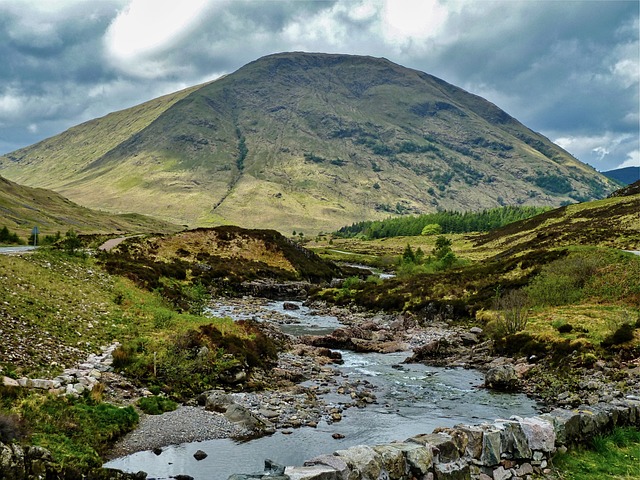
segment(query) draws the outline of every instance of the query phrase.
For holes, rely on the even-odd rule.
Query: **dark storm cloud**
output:
[[[463,0],[352,0],[348,1],[182,0],[177,11],[174,1],[124,0],[39,2],[28,0],[6,0],[0,3],[0,110],[0,153],[24,146],[83,121],[234,71],[265,54],[296,50],[383,56],[397,63],[433,74],[490,100],[532,128],[552,138],[582,160],[606,170],[624,162],[640,161],[638,130],[638,2],[587,1],[583,2],[527,1],[482,2]],[[176,17],[163,24],[162,12]]]

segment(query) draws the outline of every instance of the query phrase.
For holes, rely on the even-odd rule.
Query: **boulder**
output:
[[[205,393],[204,396],[204,405],[206,410],[221,413],[225,413],[230,405],[234,404],[233,398],[228,394],[222,390],[213,390]]]
[[[511,456],[507,458],[522,459],[530,459],[532,456],[532,451],[528,443],[527,438],[521,426],[521,424],[515,421],[507,421],[502,424],[501,437],[501,444],[503,453],[507,453]]]
[[[533,417],[531,418],[524,418],[520,420],[520,425],[525,436],[530,449],[539,451],[550,452],[555,451],[555,447],[556,435],[552,423],[540,417]]]
[[[482,441],[482,452],[480,458],[481,464],[485,466],[494,466],[499,464],[501,459],[501,433],[499,429],[491,426],[487,426],[483,434]]]
[[[409,471],[414,477],[421,478],[427,474],[433,465],[433,453],[431,445],[425,446],[415,443],[404,442],[406,443],[394,443],[393,446],[403,452]]]
[[[485,387],[501,391],[511,391],[516,390],[519,386],[519,380],[515,369],[510,363],[492,368],[486,373],[485,380]]]
[[[540,415],[541,419],[551,422],[554,428],[556,439],[556,443],[559,445],[567,445],[577,442],[581,437],[580,425],[581,421],[579,412],[562,409],[555,409],[549,413]]]
[[[197,450],[193,455],[194,458],[198,461],[200,461],[206,458],[207,458],[208,454],[205,452],[201,450]]]
[[[20,385],[18,381],[9,377],[5,376],[3,376],[2,381],[2,385],[6,387],[11,387],[16,388],[20,387]]]
[[[438,480],[468,480],[471,478],[470,473],[470,465],[465,461],[461,459],[454,462],[444,463],[438,463],[434,465],[435,479]]]
[[[286,467],[284,474],[291,480],[339,480],[338,473],[336,470],[330,467],[321,465],[314,465],[312,466],[292,467],[290,466]]]
[[[234,404],[229,405],[224,415],[229,420],[240,425],[246,429],[253,432],[258,433],[273,431],[273,427],[267,420],[263,421],[246,408],[240,405],[234,403]]]
[[[355,446],[345,450],[339,450],[334,453],[343,459],[350,469],[348,480],[378,480],[382,470],[382,468],[379,457],[371,447],[359,445],[361,446]]]
[[[329,467],[336,471],[336,480],[348,480],[350,471],[349,467],[345,461],[341,457],[334,455],[321,455],[305,462],[304,465],[307,466],[324,466]]]
[[[433,448],[434,454],[438,462],[446,463],[454,461],[460,458],[460,452],[452,436],[446,433],[433,433],[431,434],[424,434],[415,436],[408,439],[407,442],[417,443],[424,446],[429,446]]]
[[[468,457],[479,460],[482,453],[483,439],[483,429],[479,426],[456,425],[455,428],[465,433],[467,438],[467,444],[464,453]]]
[[[286,310],[293,311],[301,309],[299,308],[301,307],[297,304],[290,302],[284,302],[283,305],[283,309]]]
[[[383,469],[387,473],[390,478],[394,479],[405,478],[409,471],[409,466],[408,466],[403,453],[401,449],[397,448],[392,444],[388,445],[373,446],[374,451],[379,455]]]

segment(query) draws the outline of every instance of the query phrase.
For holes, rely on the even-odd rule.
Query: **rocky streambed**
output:
[[[495,393],[481,388],[483,376],[480,372],[460,367],[437,367],[416,363],[404,363],[416,348],[441,339],[453,344],[458,337],[479,335],[462,328],[451,328],[444,322],[421,326],[412,316],[358,313],[316,305],[246,298],[212,306],[212,315],[254,319],[294,335],[296,339],[289,350],[280,356],[278,366],[259,379],[272,387],[260,392],[242,393],[208,392],[200,397],[201,412],[224,419],[249,434],[257,432],[268,435],[246,440],[219,438],[229,425],[216,427],[195,438],[181,437],[177,446],[165,446],[176,442],[175,431],[168,435],[163,435],[163,424],[169,430],[189,432],[192,420],[179,421],[179,415],[191,415],[190,410],[183,409],[174,416],[143,417],[140,429],[124,439],[113,452],[120,457],[109,462],[108,466],[129,471],[144,470],[157,479],[185,473],[195,478],[225,478],[235,472],[261,470],[266,457],[283,464],[298,464],[312,456],[359,444],[370,444],[394,440],[432,431],[435,427],[488,420],[513,414],[528,415],[536,413],[536,404],[523,395]],[[198,460],[194,456],[199,450],[207,456]],[[119,455],[137,452],[125,457]]]

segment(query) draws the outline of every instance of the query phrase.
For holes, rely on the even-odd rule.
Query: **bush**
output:
[[[152,396],[150,397],[143,397],[138,400],[137,404],[144,413],[151,415],[159,415],[163,413],[176,410],[178,406],[178,404],[169,398],[160,396]]]
[[[495,299],[495,309],[499,311],[499,318],[496,320],[497,324],[496,333],[503,335],[513,335],[525,329],[528,321],[529,313],[528,309],[529,303],[528,297],[525,291],[521,290],[512,290],[505,294]]]
[[[590,252],[577,252],[567,257],[556,260],[543,268],[540,274],[533,279],[527,289],[527,293],[533,305],[540,305],[557,306],[575,303],[583,298],[583,288],[606,262],[602,257],[595,255]]]
[[[425,225],[421,232],[421,235],[425,236],[434,235],[440,235],[442,232],[442,228],[439,224],[435,223],[437,224],[429,224]]]

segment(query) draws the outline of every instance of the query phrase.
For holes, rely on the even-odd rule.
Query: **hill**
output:
[[[484,99],[427,74],[379,58],[307,53],[285,53],[263,57],[220,79],[93,120],[37,144],[0,157],[0,174],[24,184],[52,189],[85,206],[119,212],[139,212],[193,227],[232,223],[249,227],[274,228],[282,232],[331,230],[356,221],[385,218],[391,215],[428,213],[443,209],[462,211],[483,209],[506,205],[554,206],[606,196],[617,185]]]
[[[25,239],[29,236],[33,227],[38,226],[42,235],[52,235],[59,231],[64,232],[72,229],[79,233],[126,233],[167,232],[180,230],[178,226],[135,213],[118,215],[89,209],[78,205],[52,191],[39,188],[24,187],[0,176],[0,226],[6,227]]]
[[[526,250],[555,248],[563,246],[577,245],[605,246],[625,250],[640,250],[640,223],[637,216],[640,211],[640,181],[616,192],[606,199],[562,207],[525,220],[519,221],[475,238],[475,247],[501,248],[503,256]]]
[[[640,180],[640,167],[626,167],[603,172],[602,173],[607,177],[620,182],[626,185],[631,184]]]

